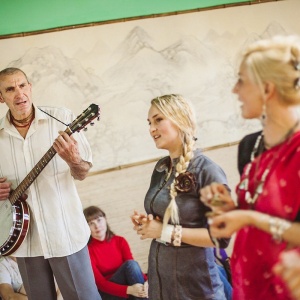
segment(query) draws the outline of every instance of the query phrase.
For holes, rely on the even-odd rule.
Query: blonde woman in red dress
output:
[[[288,37],[275,37],[269,40],[259,41],[248,47],[243,56],[238,75],[238,80],[233,89],[241,104],[242,116],[246,119],[261,118],[263,126],[262,135],[257,139],[256,146],[260,145],[260,139],[263,139],[266,150],[258,156],[253,155],[252,160],[244,169],[241,180],[236,189],[237,197],[237,208],[224,186],[216,183],[209,185],[201,190],[201,200],[210,207],[212,202],[218,201],[224,204],[222,209],[217,209],[228,212],[218,214],[210,219],[210,227],[211,233],[215,238],[228,237],[237,232],[231,262],[233,282],[233,300],[278,300],[294,299],[281,277],[274,272],[274,267],[280,256],[287,248],[300,245],[300,168],[300,144],[299,119],[297,107],[300,103],[300,43],[298,37]],[[254,147],[253,154],[258,150]]]

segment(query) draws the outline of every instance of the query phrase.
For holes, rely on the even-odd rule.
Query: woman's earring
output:
[[[260,119],[262,126],[266,125],[265,124],[266,118],[266,105],[267,104],[263,103],[262,108],[262,113]]]

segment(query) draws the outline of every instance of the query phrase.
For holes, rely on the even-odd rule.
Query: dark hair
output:
[[[107,241],[111,240],[111,239],[115,234],[110,228],[110,227],[107,221],[106,215],[103,210],[96,206],[90,206],[86,208],[83,211],[84,214],[87,222],[98,218],[99,217],[103,217],[106,219],[107,227],[106,235],[105,240]]]
[[[10,67],[11,68],[2,69],[4,70],[0,71],[0,77],[8,75],[12,75],[18,72],[21,72],[25,77],[28,83],[29,83],[29,81],[27,75],[26,76],[25,72],[18,68]]]

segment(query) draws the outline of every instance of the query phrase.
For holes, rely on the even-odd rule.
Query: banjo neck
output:
[[[14,205],[17,200],[19,199],[39,175],[42,171],[56,154],[56,151],[52,145],[50,148],[34,167],[27,175],[17,187],[17,188],[13,190],[8,198],[12,205]],[[71,129],[68,127],[65,131],[69,136],[73,133]]]
[[[14,189],[8,198],[12,205],[16,204],[15,203],[24,193],[34,181],[55,155],[56,153],[55,148],[54,150],[53,145],[40,160],[34,167],[27,175],[17,187],[18,188]]]

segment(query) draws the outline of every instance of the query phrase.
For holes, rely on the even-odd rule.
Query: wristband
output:
[[[174,231],[174,236],[173,245],[179,247],[177,246],[181,246],[182,232],[182,226],[178,225],[176,225]]]
[[[171,243],[173,230],[174,230],[174,225],[167,224],[163,229],[161,235],[160,240],[161,240],[167,243]]]

